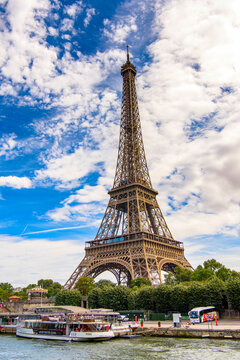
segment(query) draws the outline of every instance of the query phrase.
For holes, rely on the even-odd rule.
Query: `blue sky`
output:
[[[159,192],[158,201],[171,231],[176,239],[184,242],[186,257],[195,266],[210,258],[215,258],[229,267],[239,271],[240,168],[239,161],[240,127],[239,117],[240,61],[240,25],[238,17],[240,6],[238,0],[205,0],[148,0],[113,1],[3,0],[0,6],[0,186],[0,246],[1,250],[0,281],[9,281],[15,286],[24,286],[43,277],[64,283],[84,256],[84,242],[94,238],[108,201],[107,191],[112,187],[117,157],[122,83],[120,68],[126,57],[126,44],[130,45],[131,58],[138,70],[136,81],[146,154],[153,186]]]

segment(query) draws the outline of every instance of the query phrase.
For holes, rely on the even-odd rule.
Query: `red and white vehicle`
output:
[[[189,319],[191,324],[199,323],[216,320],[217,314],[215,307],[211,306],[208,307],[197,307],[192,309],[188,314]]]

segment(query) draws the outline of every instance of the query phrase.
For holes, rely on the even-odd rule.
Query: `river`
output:
[[[18,338],[12,335],[0,335],[0,360],[96,360],[137,360],[172,359],[177,360],[181,359],[188,360],[193,359],[198,360],[240,360],[240,341],[226,340],[194,339],[161,338],[159,337],[144,337],[132,339],[115,339],[110,341],[94,343],[70,343],[41,340],[37,340]]]

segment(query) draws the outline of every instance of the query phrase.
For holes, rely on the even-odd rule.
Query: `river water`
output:
[[[18,338],[12,335],[0,335],[0,360],[96,360],[137,360],[172,359],[177,360],[181,359],[188,360],[192,359],[197,360],[229,360],[240,360],[240,341],[226,340],[194,339],[182,339],[154,337],[144,337],[132,339],[116,339],[104,342],[86,343],[70,343]]]

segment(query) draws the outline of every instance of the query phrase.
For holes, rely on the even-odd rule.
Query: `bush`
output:
[[[76,290],[62,290],[60,291],[59,291],[56,297],[55,304],[56,305],[66,305],[77,306],[81,306],[81,295],[80,291]]]
[[[97,292],[91,293],[91,307],[93,303],[94,304],[98,304],[98,307],[107,308],[113,309],[114,311],[127,310],[128,308],[128,303],[130,291],[131,291],[128,287],[124,286],[106,286],[102,289],[98,289],[98,295]]]
[[[203,283],[197,282],[193,282],[188,288],[188,306],[189,310],[190,310],[195,307],[207,306],[211,305],[213,305],[208,303],[208,296],[206,290],[206,285]]]
[[[135,292],[135,308],[137,309],[154,310],[155,307],[154,302],[154,288],[151,286],[144,286],[139,289],[139,290]]]
[[[224,310],[223,309],[223,291],[225,287],[225,286],[224,282],[216,277],[215,277],[209,281],[206,285],[206,290],[208,297],[208,304],[215,306],[218,311]]]
[[[188,288],[189,309],[191,309],[195,307],[208,306],[215,306],[218,310],[222,310],[223,306],[223,295],[224,283],[216,277],[214,277],[214,278],[204,283],[192,283]]]
[[[189,311],[188,306],[188,287],[180,284],[173,287],[171,292],[170,295],[169,304],[170,302],[170,308],[174,310],[172,311],[177,311],[182,313],[186,312],[185,313]]]
[[[168,311],[174,310],[171,306],[170,302],[171,294],[173,290],[173,288],[172,286],[163,284],[164,285],[160,285],[154,289],[154,293],[153,298],[155,305],[155,311],[161,313],[165,313]]]
[[[89,307],[93,309],[94,308],[100,308],[100,301],[102,293],[102,289],[98,287],[92,289],[88,296],[88,301]]]
[[[226,292],[228,301],[231,305],[234,310],[240,311],[240,279],[236,278],[233,278],[226,282]]]

